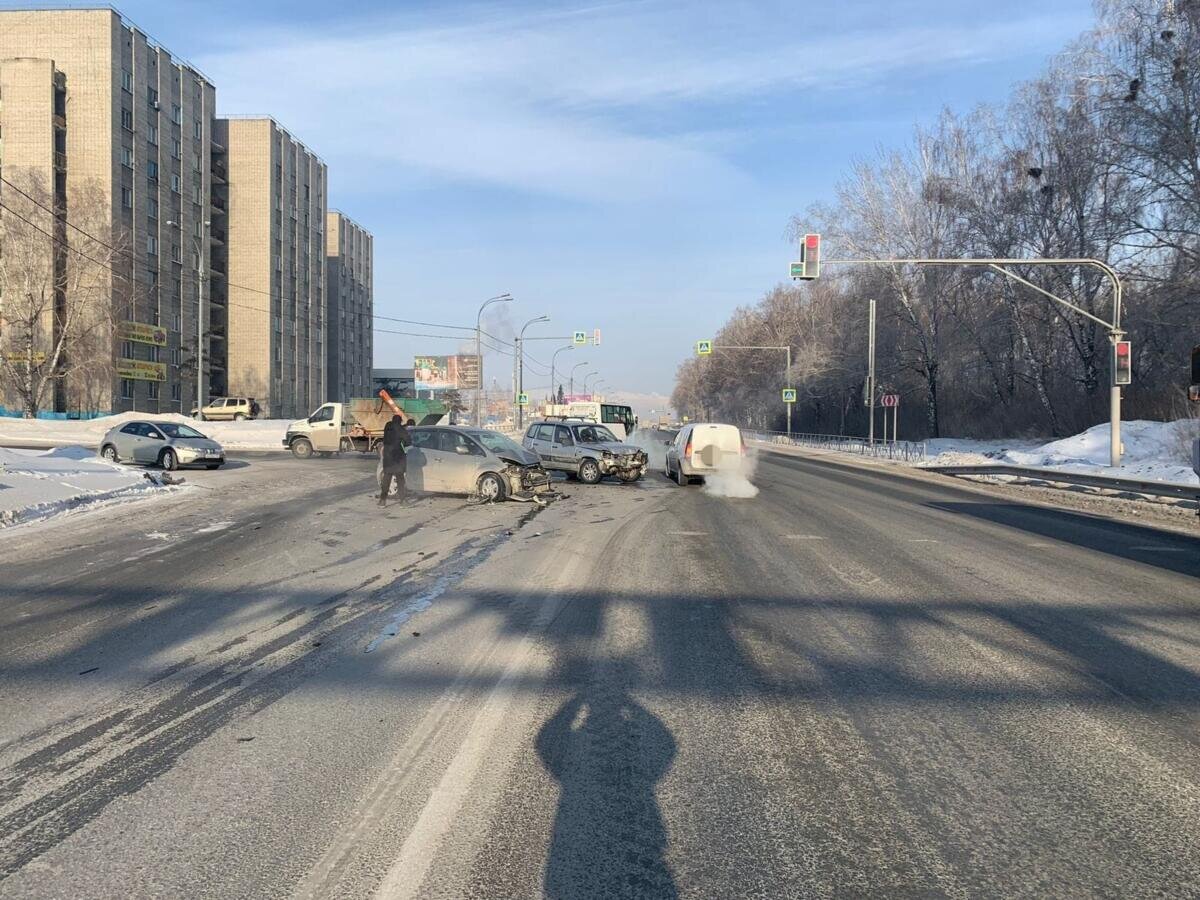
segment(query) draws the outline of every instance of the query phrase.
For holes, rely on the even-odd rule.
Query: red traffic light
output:
[[[1117,342],[1117,348],[1116,352],[1119,357],[1127,357],[1130,353],[1130,342],[1124,341],[1120,342]]]
[[[1132,377],[1131,341],[1116,341],[1114,347],[1113,372],[1113,385],[1130,385]]]
[[[805,237],[805,245],[807,249],[814,250],[819,247],[819,235],[815,234],[807,234]]]

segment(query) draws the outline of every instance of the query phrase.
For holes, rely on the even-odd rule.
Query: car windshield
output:
[[[616,442],[618,440],[612,432],[602,425],[589,425],[587,426],[581,426],[576,429],[576,437],[582,443]]]
[[[169,438],[205,438],[206,436],[192,428],[184,424],[170,423],[155,423],[158,428]]]
[[[506,453],[523,452],[523,448],[511,439],[501,433],[489,431],[474,431],[469,433],[489,450],[495,453],[508,452]]]

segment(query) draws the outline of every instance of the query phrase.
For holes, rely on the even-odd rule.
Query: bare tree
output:
[[[111,384],[114,352],[114,297],[126,292],[128,282],[114,276],[113,263],[122,252],[119,237],[113,234],[107,206],[100,191],[92,187],[76,189],[61,203],[38,176],[5,170],[6,183],[0,184],[0,392],[18,402],[25,418],[33,418],[58,393],[60,403],[70,382],[83,391],[105,378]]]

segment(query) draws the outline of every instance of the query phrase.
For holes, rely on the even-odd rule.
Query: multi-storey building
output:
[[[306,415],[326,399],[325,282],[325,228],[327,208],[327,168],[321,160],[269,116],[219,118],[216,123],[217,142],[226,149],[228,190],[228,382],[230,394],[257,398],[266,416],[292,418]]]
[[[55,411],[84,414],[113,411],[188,412],[196,399],[198,356],[203,359],[201,392],[224,390],[224,289],[220,255],[212,248],[224,246],[223,203],[214,197],[214,154],[212,135],[215,89],[204,75],[163,48],[112,9],[0,10],[0,175],[10,181],[43,184],[57,224],[45,245],[59,267],[97,265],[80,260],[79,245],[104,246],[103,287],[96,296],[113,324],[111,366],[59,387],[52,401]],[[85,206],[98,207],[104,215],[76,218]],[[206,277],[209,298],[200,304],[201,271]],[[71,284],[70,277],[55,278],[55,283]]]
[[[368,397],[372,395],[373,253],[373,236],[340,211],[330,210],[326,219],[327,328],[328,338],[327,399],[345,401],[353,397]]]

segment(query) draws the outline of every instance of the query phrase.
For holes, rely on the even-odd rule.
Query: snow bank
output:
[[[47,518],[81,506],[128,501],[169,489],[159,483],[157,475],[147,479],[144,470],[127,468],[98,458],[90,447],[66,446],[47,451],[0,449],[0,527]]]
[[[1109,465],[1109,423],[1097,425],[1077,435],[1043,444],[1015,441],[936,440],[928,442],[926,465],[976,464],[989,462],[1091,473],[1136,479],[1188,484],[1200,483],[1190,464],[1188,437],[1198,426],[1195,420],[1168,422],[1134,420],[1122,423],[1121,434],[1124,450],[1122,466],[1114,471]]]
[[[112,427],[131,420],[155,420],[185,423],[218,442],[227,449],[256,450],[284,450],[282,442],[289,420],[250,420],[238,422],[201,422],[179,414],[159,414],[130,412],[83,421],[57,420],[30,420],[0,417],[0,443],[44,446],[49,447],[65,444],[81,444],[96,448],[104,434]]]

